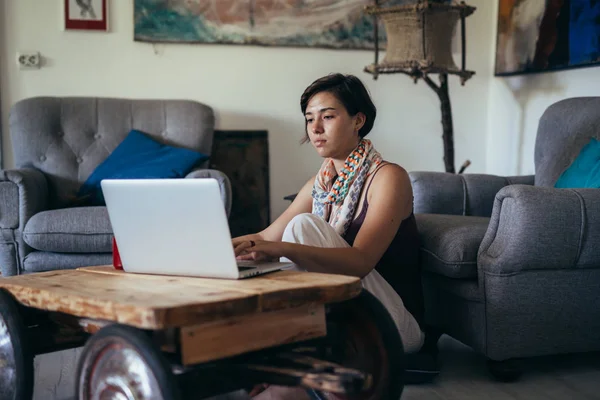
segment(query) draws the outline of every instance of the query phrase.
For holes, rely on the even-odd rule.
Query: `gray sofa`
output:
[[[210,156],[214,131],[214,114],[211,108],[198,102],[179,100],[136,100],[109,98],[57,97],[37,97],[18,101],[10,110],[9,123],[16,168],[0,172],[0,230],[2,234],[0,246],[0,268],[3,276],[91,265],[111,264],[112,260],[112,231],[105,207],[77,207],[74,198],[80,186],[94,170],[118,145],[132,129],[138,129],[166,143],[196,150]],[[224,205],[228,214],[231,206],[231,188],[228,178],[219,171],[207,169],[208,161],[189,174],[188,178],[216,178],[220,184]]]
[[[554,183],[592,137],[600,138],[600,97],[563,100],[549,107],[540,119],[535,146],[535,176],[504,177],[472,174],[459,175],[430,172],[414,172],[410,174],[414,192],[416,216],[421,237],[421,260],[426,298],[426,321],[439,333],[445,333],[468,345],[488,358],[492,372],[501,376],[503,372],[516,376],[519,371],[515,359],[552,354],[600,351],[600,189],[554,189]]]

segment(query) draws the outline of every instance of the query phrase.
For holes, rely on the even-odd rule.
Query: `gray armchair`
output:
[[[94,170],[118,145],[132,129],[138,129],[164,142],[193,149],[211,155],[214,127],[213,109],[201,103],[179,100],[134,100],[109,98],[57,97],[38,97],[23,100],[13,105],[9,118],[9,128],[12,140],[16,169],[0,171],[0,265],[3,276],[91,265],[111,264],[112,260],[112,231],[105,207],[73,207],[73,200],[80,186]],[[228,214],[231,206],[231,187],[228,179],[222,172],[207,169],[206,163],[186,176],[190,178],[215,178],[219,181],[225,208]]]
[[[600,217],[600,189],[556,189],[552,186],[592,137],[600,138],[600,97],[563,100],[549,107],[540,119],[535,146],[535,176],[505,177],[469,174],[462,175],[428,172],[414,172],[410,174],[414,190],[416,216],[421,238],[421,260],[426,298],[426,320],[428,324],[468,345],[489,359],[492,372],[500,378],[517,377],[518,369],[506,368],[508,364],[516,365],[514,359],[552,354],[594,351],[600,350]]]

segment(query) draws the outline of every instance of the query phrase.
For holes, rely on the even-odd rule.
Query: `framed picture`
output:
[[[65,30],[86,30],[105,31],[108,29],[107,18],[107,0],[64,0],[65,22]]]
[[[600,64],[600,1],[593,0],[499,0],[495,76],[504,76],[551,71],[590,66]]]

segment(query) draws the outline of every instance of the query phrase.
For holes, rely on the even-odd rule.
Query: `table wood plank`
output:
[[[357,295],[362,288],[359,278],[336,275],[283,271],[244,280],[228,280],[126,273],[108,266],[56,271],[0,278],[0,287],[9,291],[21,304],[44,310],[61,312],[81,317],[117,322],[147,329],[159,329],[192,325],[220,319],[266,311],[278,310],[312,304],[322,304],[347,300]]]
[[[279,271],[272,273],[247,279],[237,280],[197,278],[142,274],[136,274],[149,281],[160,282],[166,279],[174,283],[180,282],[204,288],[218,289],[226,291],[231,290],[258,296],[258,311],[269,311],[309,304],[319,304],[332,303],[347,300],[356,296],[361,292],[362,286],[358,278],[340,275],[302,272],[294,271]],[[87,267],[81,270],[88,272],[115,275],[133,275],[120,270],[116,270],[111,266],[100,266],[98,267]]]
[[[71,270],[65,270],[18,276],[0,279],[0,286],[12,293],[15,298],[24,305],[44,310],[61,312],[81,317],[112,321],[148,329],[159,329],[172,326],[179,326],[196,321],[210,320],[257,311],[258,306],[258,296],[234,291],[227,291],[217,288],[200,287],[182,282],[169,282],[167,278],[159,282],[150,282],[131,275],[124,276],[92,274]]]
[[[182,328],[180,332],[180,340],[183,365],[191,365],[220,359],[258,350],[307,340],[325,336],[327,332],[324,305],[308,306],[241,316]]]

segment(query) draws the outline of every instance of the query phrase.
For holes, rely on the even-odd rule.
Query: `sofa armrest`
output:
[[[201,178],[199,179],[208,178],[213,178],[217,180],[219,184],[222,198],[224,205],[228,217],[230,215],[232,203],[232,193],[231,184],[229,179],[226,174],[218,170],[201,168],[199,168],[192,171],[186,175],[186,178]]]
[[[413,189],[414,199],[414,213],[441,214],[460,215],[490,217],[495,197],[500,189],[508,185],[521,184],[534,185],[534,175],[505,177],[483,174],[457,174],[434,172],[417,171],[409,173]]]
[[[489,226],[478,252],[478,267],[484,274],[503,275],[511,275],[525,270],[597,268],[600,263],[600,248],[597,244],[597,240],[600,236],[600,189],[560,189],[519,185],[512,185],[504,188],[497,194]]]

